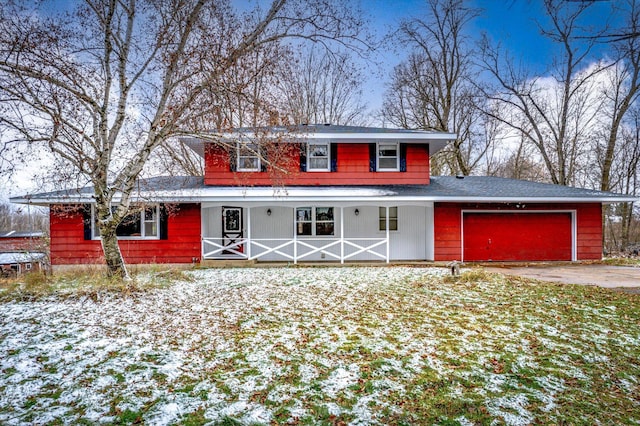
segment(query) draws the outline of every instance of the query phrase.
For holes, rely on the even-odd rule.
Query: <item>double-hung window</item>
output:
[[[159,239],[160,216],[159,213],[159,205],[156,204],[134,207],[130,213],[123,219],[116,229],[116,234],[119,238],[144,239]],[[92,208],[93,238],[100,238],[100,233],[95,208]]]
[[[237,171],[261,171],[261,160],[259,154],[259,147],[257,144],[249,143],[245,143],[239,142],[237,149]]]
[[[334,207],[301,207],[296,209],[296,235],[303,236],[319,236],[334,235],[335,220],[334,219]]]
[[[329,144],[325,142],[325,143],[312,142],[308,144],[308,164],[307,171],[330,171],[330,153]]]
[[[399,144],[397,143],[379,142],[377,148],[377,162],[379,171],[399,171]]]
[[[388,207],[389,217],[389,231],[398,231],[398,207]],[[379,207],[379,231],[386,231],[386,227],[387,207]]]

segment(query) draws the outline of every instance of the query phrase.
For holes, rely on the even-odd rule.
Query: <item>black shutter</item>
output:
[[[400,172],[406,172],[407,170],[406,158],[407,152],[407,144],[403,143],[399,143],[400,167]]]
[[[260,169],[261,172],[266,172],[267,170],[267,151],[264,147],[260,146],[258,150],[259,153]]]
[[[162,240],[168,240],[168,212],[166,207],[163,203],[159,207],[159,238]]]
[[[91,221],[92,219],[91,208],[91,204],[85,204],[82,206],[83,222],[84,240],[92,240],[92,225]]]
[[[235,146],[229,149],[229,157],[230,171],[234,173],[237,169],[237,150]]]
[[[331,162],[330,167],[330,171],[333,172],[337,172],[337,162],[338,156],[337,151],[338,151],[337,147],[337,143],[330,143],[330,160]]]
[[[377,168],[376,161],[376,152],[377,144],[375,143],[370,143],[369,146],[369,171],[371,172],[375,172]]]
[[[302,172],[306,172],[307,170],[307,144],[305,143],[300,143],[300,171]]]

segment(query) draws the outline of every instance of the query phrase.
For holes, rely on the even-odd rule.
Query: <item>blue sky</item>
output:
[[[544,75],[550,67],[550,56],[557,47],[541,35],[539,23],[546,23],[542,0],[467,0],[470,6],[480,9],[481,13],[472,23],[469,28],[471,35],[486,33],[494,43],[499,43],[517,61],[528,67],[538,75]],[[362,0],[362,7],[370,13],[371,24],[379,34],[384,34],[397,27],[399,22],[404,19],[426,17],[426,0]],[[386,82],[393,67],[406,57],[407,52],[392,51],[391,46],[389,51],[383,54],[382,74],[380,79],[373,79],[365,89],[365,97],[373,110],[381,106]],[[593,4],[586,15],[584,23],[590,25],[601,25],[610,15],[616,0],[602,0]],[[594,52],[597,56],[606,56],[604,45]]]

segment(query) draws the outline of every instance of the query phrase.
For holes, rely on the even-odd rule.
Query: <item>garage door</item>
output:
[[[463,217],[463,229],[464,261],[541,261],[572,260],[572,227],[571,212],[556,213],[488,213],[464,212]]]

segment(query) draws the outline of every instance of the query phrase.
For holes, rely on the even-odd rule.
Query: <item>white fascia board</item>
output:
[[[626,202],[633,202],[640,201],[640,198],[621,195],[617,198],[599,197],[450,197],[444,196],[434,197],[434,201],[441,202],[454,202],[477,203],[599,203],[612,204]]]
[[[145,193],[131,197],[133,202],[189,202],[193,203],[230,202],[259,203],[270,202],[274,203],[295,202],[375,202],[387,201],[400,202],[487,203],[597,203],[611,204],[626,202],[638,202],[640,198],[622,195],[615,198],[599,197],[463,197],[404,195],[398,195],[393,191],[369,188],[315,188],[310,190],[305,188],[291,188],[280,190],[276,188],[244,188],[228,187],[220,188],[213,187],[193,190],[173,191],[161,191]],[[9,199],[12,203],[37,205],[94,203],[93,197],[87,196],[80,196],[74,197],[61,197],[41,198],[19,197]],[[115,195],[113,201],[117,203],[121,197]]]

